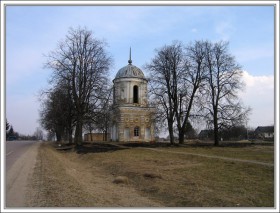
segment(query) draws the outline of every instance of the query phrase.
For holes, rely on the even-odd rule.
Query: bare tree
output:
[[[150,64],[146,65],[146,67],[150,72],[151,76],[151,90],[154,101],[157,106],[159,117],[167,120],[168,127],[170,138],[170,142],[174,144],[174,128],[178,131],[179,139],[179,143],[183,143],[187,126],[191,115],[191,110],[195,103],[197,96],[196,95],[202,81],[204,69],[203,70],[205,54],[203,42],[197,42],[189,44],[185,49],[185,53],[183,46],[180,42],[174,42],[172,45],[166,46],[157,51],[157,54]]]
[[[84,128],[91,134],[93,130],[97,130],[101,131],[104,135],[104,140],[107,141],[107,137],[111,115],[112,101],[113,103],[112,96],[112,86],[107,83],[107,85],[103,85],[103,86],[102,90],[98,91],[98,98],[96,98],[90,102],[89,107],[89,108],[85,117],[85,126]],[[91,136],[91,141],[92,139],[92,134]]]
[[[204,66],[205,55],[204,46],[204,41],[195,41],[194,43],[190,43],[185,49],[184,57],[185,56],[184,62],[184,66],[181,85],[179,85],[179,92],[180,90],[179,96],[176,101],[177,101],[177,108],[176,112],[177,126],[179,137],[179,143],[183,143],[186,131],[189,126],[191,126],[190,119],[192,115],[192,111],[194,107],[197,107],[198,101],[199,96],[197,94],[205,77]]]
[[[73,128],[75,123],[74,116],[74,108],[69,89],[68,85],[61,82],[53,88],[48,91],[43,91],[40,97],[41,103],[40,116],[40,120],[41,126],[49,132],[55,133],[57,141],[66,140],[71,144],[72,142],[72,136]]]
[[[12,125],[10,125],[10,127],[6,135],[6,137],[14,136],[15,133]]]
[[[41,128],[37,127],[34,133],[34,137],[38,140],[43,140],[43,132]]]
[[[216,42],[218,43],[205,42],[205,55],[206,53],[205,69],[207,76],[205,80],[205,86],[203,89],[203,95],[200,99],[205,101],[201,106],[205,113],[205,117],[210,127],[214,129],[214,135],[215,145],[219,145],[220,141],[219,132],[220,129],[228,126],[241,125],[247,118],[250,108],[245,108],[241,103],[237,95],[239,90],[241,90],[244,86],[241,80],[242,73],[240,65],[236,62],[234,57],[229,52],[227,42]]]
[[[10,123],[9,125],[8,121],[6,117],[6,133],[9,129],[10,127]]]
[[[183,58],[182,47],[181,43],[176,42],[168,46],[166,45],[160,49],[156,51],[156,55],[149,64],[145,66],[150,72],[151,91],[155,104],[158,105],[159,112],[162,112],[161,117],[167,120],[168,129],[170,138],[170,143],[173,144],[174,142],[174,127],[175,115],[178,107],[177,100],[179,95],[178,90],[181,79],[182,81],[183,67]]]
[[[80,29],[82,28],[74,29],[70,28],[69,32],[64,41],[60,42],[56,50],[49,54],[48,59],[47,67],[52,69],[54,71],[53,82],[65,81],[70,82],[71,92],[74,107],[75,127],[75,136],[74,141],[76,145],[82,145],[82,135],[85,118],[89,108],[90,103],[96,96],[96,91],[100,91],[107,82],[107,72],[111,63],[111,59],[107,54],[105,50],[105,42],[94,38],[92,32],[86,29]]]
[[[9,130],[11,127],[11,126],[8,122],[7,117],[6,120],[6,138],[8,138],[9,134]]]
[[[100,101],[99,109],[96,117],[96,121],[95,125],[97,128],[103,132],[103,140],[106,141],[109,139],[107,137],[108,133],[111,116],[112,106],[113,99],[112,101],[112,93],[113,89],[112,87],[104,91],[103,97]]]

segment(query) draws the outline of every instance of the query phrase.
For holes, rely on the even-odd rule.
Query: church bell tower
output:
[[[128,64],[122,68],[118,71],[113,82],[114,86],[113,87],[113,110],[111,126],[111,137],[112,141],[127,142],[152,142],[155,140],[154,135],[154,121],[155,107],[149,107],[147,97],[147,84],[148,82],[143,73],[138,67],[132,65],[131,54],[131,48],[130,50]]]

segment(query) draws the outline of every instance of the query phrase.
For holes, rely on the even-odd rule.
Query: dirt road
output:
[[[32,179],[29,180],[28,193],[28,200],[27,205],[31,207],[144,207],[159,207],[163,205],[139,194],[135,188],[130,184],[117,184],[113,183],[115,176],[107,171],[103,169],[101,165],[97,165],[89,160],[83,159],[87,155],[78,155],[74,152],[70,152],[58,151],[53,148],[47,143],[42,143],[38,152],[37,160]]]
[[[34,167],[36,162],[37,155],[37,151],[40,144],[39,142],[29,141],[8,141],[6,145],[6,174],[5,181],[6,185],[5,189],[6,195],[6,208],[13,207],[25,207],[27,198],[26,194],[28,182],[28,178],[32,177]]]

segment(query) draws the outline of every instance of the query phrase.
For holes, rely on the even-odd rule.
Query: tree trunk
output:
[[[73,143],[72,134],[72,129],[70,129],[68,133],[68,143],[71,144]]]
[[[61,142],[61,135],[59,131],[54,132],[56,133],[56,136],[57,142]]]
[[[182,127],[179,131],[179,144],[183,144],[184,142],[184,138],[185,134],[184,134],[185,132]]]
[[[106,127],[104,134],[105,132],[105,139],[104,137],[105,141],[107,141],[107,132],[108,132]]]
[[[214,144],[215,146],[219,146],[220,145],[219,136],[218,123],[217,114],[217,110],[215,110],[214,113]]]
[[[173,127],[173,123],[172,122],[168,122],[168,126],[170,139],[170,143],[173,144],[174,144],[174,140]]]
[[[219,146],[220,144],[219,138],[218,129],[214,127],[214,144],[215,146]]]
[[[92,131],[90,127],[90,142],[94,141],[93,140],[92,135]]]
[[[82,119],[80,118],[78,118],[77,121],[75,135],[75,139],[74,141],[76,146],[78,146],[82,145],[82,140],[83,142],[82,137],[82,125],[83,127]]]

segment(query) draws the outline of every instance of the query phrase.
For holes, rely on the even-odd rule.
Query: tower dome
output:
[[[130,50],[130,54],[128,62],[128,65],[125,66],[120,69],[117,73],[115,77],[115,79],[120,78],[132,78],[130,77],[136,78],[140,78],[145,79],[144,73],[141,70],[141,69],[136,66],[132,65],[131,54],[131,48]]]
[[[128,65],[121,68],[117,73],[115,79],[120,78],[128,78],[132,77],[135,78],[145,78],[144,74],[143,73],[140,68],[137,67],[131,64],[128,64]]]

